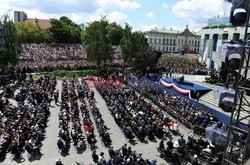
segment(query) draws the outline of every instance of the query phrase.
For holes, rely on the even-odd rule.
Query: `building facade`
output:
[[[158,29],[156,28],[151,30],[144,33],[146,38],[147,38],[149,45],[153,50],[163,52],[185,52],[192,51],[196,53],[200,52],[199,51],[200,45],[200,35],[194,32],[189,32],[188,25],[184,31],[179,31],[171,29]]]
[[[226,27],[224,28],[202,29],[200,32],[201,36],[200,53],[200,60],[205,63],[206,63],[208,68],[211,69],[216,68],[214,69],[219,69],[221,66],[221,61],[219,58],[218,49],[223,43],[228,42],[232,40],[235,41],[244,40],[245,27]]]
[[[14,11],[14,21],[15,23],[20,22],[25,22],[23,21],[27,20],[27,14],[25,12],[21,11]]]

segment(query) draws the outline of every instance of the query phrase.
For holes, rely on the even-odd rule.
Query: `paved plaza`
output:
[[[51,165],[55,164],[55,160],[59,158],[61,159],[64,165],[72,165],[76,164],[75,161],[84,163],[85,164],[93,164],[90,146],[88,146],[86,150],[81,153],[77,153],[77,152],[71,141],[71,147],[68,156],[62,156],[57,147],[56,140],[57,142],[59,118],[58,116],[60,105],[55,105],[53,101],[50,108],[51,115],[49,116],[48,126],[46,129],[46,139],[42,142],[43,144],[41,151],[43,154],[42,156],[36,157],[33,160],[29,161],[27,157],[27,152],[23,153],[21,161],[11,161],[11,157],[10,153],[7,154],[6,159],[2,162],[0,164],[4,165],[17,164],[24,165],[29,164],[44,165]],[[106,104],[104,100],[96,89],[92,89],[94,92],[97,103],[96,104],[99,109],[106,124],[110,129],[109,131],[114,149],[118,149],[120,147],[125,143],[132,147],[132,149],[143,153],[143,159],[149,158],[151,160],[156,159],[158,164],[169,164],[158,156],[157,155],[157,149],[160,139],[156,139],[156,141],[151,141],[141,142],[137,139],[135,145],[128,142],[121,130],[115,122],[113,117],[110,113]],[[95,129],[95,133],[97,140],[97,154],[100,154],[100,152],[105,152],[104,156],[107,161],[109,159],[108,150],[102,143],[97,132],[96,126],[94,123]],[[185,126],[180,125],[180,131],[187,139],[187,134],[192,131],[184,127]],[[62,88],[62,81],[58,81],[57,88],[60,92]],[[93,122],[94,120],[92,114],[90,112],[90,117]],[[173,136],[174,139],[178,138],[177,136]],[[15,104],[15,100],[11,102]]]

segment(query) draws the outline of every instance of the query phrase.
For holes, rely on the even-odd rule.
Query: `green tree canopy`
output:
[[[125,64],[131,59],[133,50],[132,36],[132,28],[128,25],[130,24],[126,24],[125,29],[123,31],[123,38],[121,40],[121,44],[122,56]]]
[[[96,62],[97,66],[102,67],[107,61],[111,59],[111,56],[113,52],[112,47],[109,36],[109,32],[108,28],[107,28],[109,24],[105,17],[102,17],[100,21],[95,21],[90,24],[89,25],[86,29],[84,33],[82,33],[82,37],[84,38],[84,43],[87,49],[87,53],[88,55],[87,57],[88,61]]]
[[[50,42],[51,40],[51,38],[47,30],[45,29],[43,29],[37,25],[30,23],[20,22],[15,24],[17,31],[17,32],[20,36],[22,44],[23,43],[37,43]]]
[[[107,28],[109,32],[109,37],[112,45],[120,45],[120,42],[123,37],[123,30],[121,26],[116,24],[115,22],[111,23],[107,26]]]
[[[49,28],[49,32],[50,30],[52,36],[52,40],[57,43],[68,43],[72,44],[81,43],[81,31],[79,27],[76,27],[76,24],[71,21],[71,20],[66,17],[61,17],[60,20],[55,19],[51,19],[51,27]]]
[[[9,66],[14,66],[18,64],[18,56],[20,52],[21,49],[20,40],[15,27],[12,20],[10,19],[8,15],[4,15],[2,20],[0,20],[0,29],[1,27],[0,36],[0,67],[5,68]]]

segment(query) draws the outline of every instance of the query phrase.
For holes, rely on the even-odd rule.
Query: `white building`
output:
[[[175,30],[171,29],[160,29],[156,28],[149,31],[145,32],[145,36],[148,40],[149,46],[154,50],[162,52],[180,52],[185,51],[183,52],[192,51],[198,53],[199,53],[200,43],[200,35],[194,32],[190,32],[188,28],[188,26],[185,27],[187,28],[182,31]]]
[[[212,68],[219,69],[221,66],[221,61],[218,57],[218,47],[222,45],[224,41],[224,43],[232,40],[237,41],[241,39],[244,40],[244,37],[245,27],[227,27],[223,28],[203,29],[200,32],[201,36],[200,53],[200,60],[202,60],[207,64],[208,68]],[[207,55],[207,58],[204,58],[205,55]],[[250,32],[250,31],[248,32],[249,34]]]

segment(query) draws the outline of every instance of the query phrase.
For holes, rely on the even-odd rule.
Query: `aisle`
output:
[[[156,142],[148,141],[143,143],[137,140],[136,139],[136,144],[132,144],[126,140],[125,136],[122,132],[121,130],[115,122],[113,117],[110,113],[105,101],[96,89],[91,89],[94,91],[97,102],[96,104],[99,109],[100,109],[100,113],[101,113],[106,125],[111,129],[109,130],[113,145],[115,149],[122,147],[123,144],[126,143],[133,148],[131,149],[134,150],[135,150],[140,153],[141,152],[144,154],[142,155],[144,159],[149,158],[149,160],[151,160],[156,159],[158,165],[165,164],[167,164],[166,161],[165,161],[157,156],[156,157],[157,151],[156,146],[157,148],[160,141],[161,140],[157,139]]]
[[[102,115],[102,117],[107,127],[110,128],[109,133],[110,131],[110,136],[112,141],[112,145],[113,145],[115,149],[120,147],[125,143],[127,142],[125,137],[121,130],[115,122],[113,116],[111,115],[109,110],[107,106],[105,101],[96,89],[92,89],[94,92],[96,101],[97,101],[96,105],[99,109],[99,110]]]

